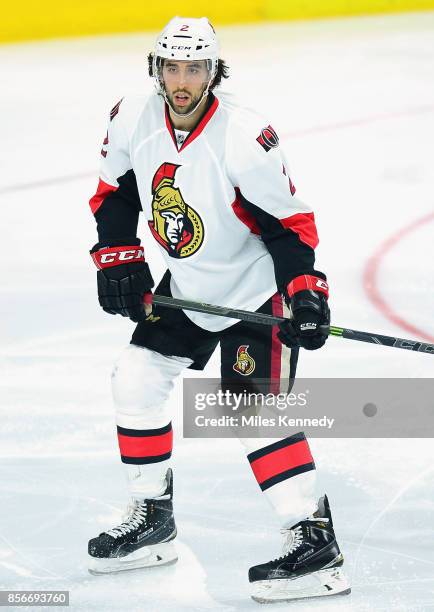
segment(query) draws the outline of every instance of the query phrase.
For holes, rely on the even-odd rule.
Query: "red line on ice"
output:
[[[365,267],[363,275],[363,286],[368,298],[373,304],[385,317],[398,326],[407,331],[431,343],[434,343],[434,337],[410,323],[394,311],[381,294],[378,285],[378,274],[381,264],[385,257],[403,238],[424,225],[434,221],[434,212],[431,212],[397,231],[382,243],[368,260]]]
[[[317,134],[324,132],[334,131],[353,127],[357,127],[381,121],[417,116],[427,113],[432,113],[434,110],[434,105],[430,104],[423,106],[388,112],[370,115],[363,117],[345,120],[333,123],[326,124],[303,128],[286,132],[281,135],[281,139],[294,138],[306,136],[313,134]]]

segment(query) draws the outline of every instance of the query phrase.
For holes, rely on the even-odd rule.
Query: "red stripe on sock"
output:
[[[307,440],[303,440],[296,443],[277,450],[265,456],[251,462],[251,467],[256,478],[259,484],[283,472],[305,464],[313,462],[313,460]]]
[[[162,455],[172,451],[173,443],[173,432],[171,429],[169,432],[154,436],[143,436],[145,437],[128,436],[118,433],[118,440],[121,455],[127,457],[152,457]]]

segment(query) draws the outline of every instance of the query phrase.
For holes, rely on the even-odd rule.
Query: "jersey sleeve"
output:
[[[291,280],[300,274],[313,273],[325,279],[325,275],[314,269],[315,261],[314,250],[319,243],[313,210],[296,196],[296,190],[290,176],[287,161],[279,145],[278,135],[270,124],[257,115],[247,113],[238,115],[229,123],[226,144],[226,157],[228,174],[234,187],[237,199],[237,205],[242,211],[242,217],[251,219],[273,259],[277,286],[282,291]]]
[[[128,135],[122,119],[122,109],[123,99],[111,110],[106,134],[101,151],[100,175],[97,190],[89,202],[97,223],[98,241],[99,246],[115,246],[121,244],[140,244],[140,240],[136,238],[137,232],[138,218],[141,206],[135,174],[130,160]]]

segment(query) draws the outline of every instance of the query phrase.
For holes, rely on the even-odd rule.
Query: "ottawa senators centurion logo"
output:
[[[152,193],[153,197],[152,206],[153,220],[148,222],[151,231],[155,239],[168,253],[172,258],[184,258],[193,255],[202,245],[204,237],[204,230],[203,223],[198,213],[189,205],[185,202],[180,190],[174,186],[175,174],[180,165],[165,162],[156,171],[152,183]]]
[[[233,370],[242,375],[247,376],[251,374],[255,369],[255,361],[251,355],[247,351],[250,345],[241,345],[237,351],[237,359],[235,364],[233,364]]]

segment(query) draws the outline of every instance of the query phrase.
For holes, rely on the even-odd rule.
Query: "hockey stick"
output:
[[[182,309],[231,318],[253,323],[267,325],[277,325],[285,321],[285,318],[266,314],[201,303],[164,296],[154,294],[152,300],[154,304],[177,309]],[[405,339],[333,326],[323,328],[330,334],[328,335],[354,340],[386,346],[431,354],[434,354],[434,344],[429,344],[418,341]]]

